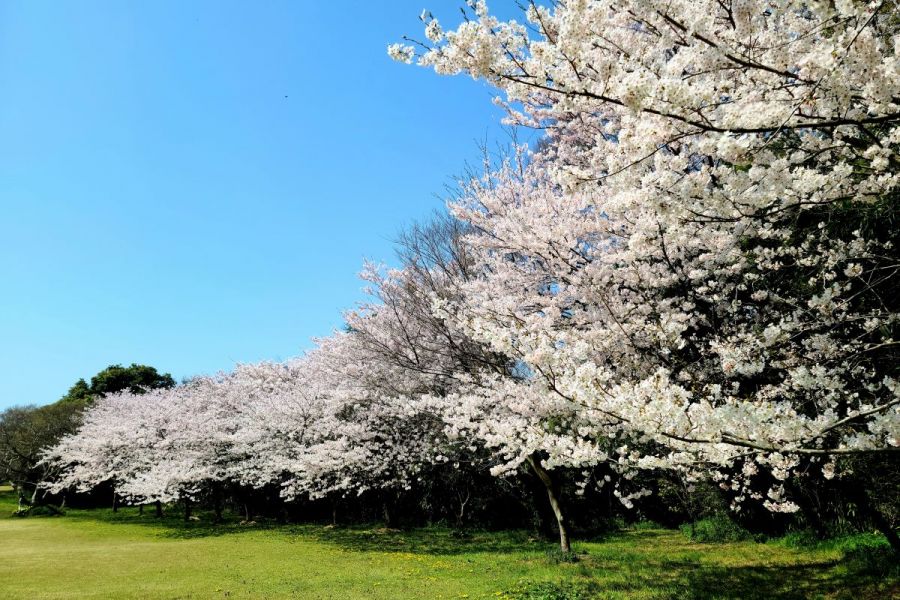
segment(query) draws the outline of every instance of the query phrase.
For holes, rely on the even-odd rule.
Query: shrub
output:
[[[801,530],[788,533],[780,538],[780,542],[787,547],[792,548],[811,548],[820,545],[822,542],[815,533],[809,530]]]
[[[754,538],[747,530],[741,527],[725,515],[720,514],[715,516],[697,521],[692,524],[681,525],[681,531],[693,541],[702,542],[734,542]]]

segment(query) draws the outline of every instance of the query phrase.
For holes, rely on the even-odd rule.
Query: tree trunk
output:
[[[190,499],[184,499],[184,521],[186,522],[190,521],[191,516],[192,512],[192,507]]]
[[[467,488],[464,496],[460,494],[458,495],[459,501],[459,509],[457,513],[457,528],[463,528],[465,521],[465,510],[471,496],[471,491]]]
[[[113,494],[112,503],[112,509],[113,513],[117,513],[118,511],[118,502],[117,495],[114,490]]]
[[[337,500],[334,500],[332,504],[332,526],[336,526],[337,524],[337,519],[338,509]]]
[[[143,515],[144,513],[144,506],[145,505],[141,504],[139,506],[139,515]]]
[[[163,510],[162,506],[161,501],[157,500],[155,503],[155,514],[156,518],[162,518],[163,516]]]
[[[393,518],[390,505],[386,500],[383,504],[383,515],[386,528],[392,528],[394,523],[393,522]]]
[[[556,488],[549,473],[541,464],[540,458],[533,454],[526,458],[526,460],[534,472],[543,484],[546,490],[550,504],[556,518],[560,537],[560,547],[563,552],[571,552],[571,548],[565,518],[560,505]]]
[[[223,514],[225,502],[224,491],[221,484],[216,483],[213,488],[212,498],[214,514],[214,523],[219,524],[223,522]]]

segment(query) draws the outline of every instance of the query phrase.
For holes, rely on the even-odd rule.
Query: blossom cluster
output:
[[[761,466],[781,482],[822,458],[821,477],[834,477],[835,457],[900,450],[897,229],[891,222],[900,194],[900,41],[895,2],[831,2],[680,0],[572,0],[547,6],[529,2],[523,23],[496,19],[482,0],[472,0],[465,23],[415,46],[402,47],[407,60],[445,74],[466,73],[497,88],[511,124],[544,129],[547,134],[535,152],[523,149],[504,164],[467,183],[451,210],[476,232],[468,237],[483,275],[466,282],[458,301],[440,306],[443,314],[471,337],[521,362],[533,381],[572,409],[563,434],[571,445],[551,454],[553,463],[574,466],[609,459],[597,440],[619,436],[639,441],[630,455],[642,467],[717,470],[738,491]],[[771,510],[796,510],[778,486],[763,500]],[[509,396],[504,385],[497,385],[496,403]],[[517,393],[512,403],[536,404]]]

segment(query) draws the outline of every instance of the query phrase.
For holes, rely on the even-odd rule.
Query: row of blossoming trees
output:
[[[60,469],[55,489],[113,483],[120,496],[143,502],[183,499],[224,481],[249,486],[277,485],[286,499],[409,486],[435,465],[465,462],[500,476],[530,468],[546,486],[565,550],[569,541],[553,475],[566,471],[583,487],[606,484],[592,475],[601,464],[623,505],[648,492],[627,482],[642,470],[673,470],[689,480],[710,479],[732,492],[735,508],[757,501],[772,511],[797,511],[788,483],[849,477],[853,464],[895,465],[900,442],[898,192],[900,173],[900,9],[896,2],[752,0],[561,0],[526,4],[524,23],[498,21],[481,1],[468,2],[461,25],[448,32],[426,12],[425,39],[390,46],[391,57],[448,74],[466,73],[496,88],[513,124],[546,132],[537,151],[522,149],[463,183],[447,217],[404,238],[402,270],[366,270],[375,300],[346,316],[348,327],[296,361],[241,366],[229,374],[196,379],[173,389],[106,397],[87,413],[79,433],[65,439],[46,457]],[[765,474],[767,490],[752,483]]]

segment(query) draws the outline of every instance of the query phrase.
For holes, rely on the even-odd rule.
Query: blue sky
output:
[[[423,69],[393,63],[384,53],[387,44],[422,31],[418,16],[427,0],[371,2],[67,2],[24,0],[0,4],[0,406],[56,401],[79,376],[87,378],[110,363],[147,363],[180,377],[231,368],[236,362],[293,357],[341,324],[341,312],[362,297],[357,274],[365,257],[389,261],[399,227],[443,205],[435,195],[469,162],[478,160],[477,141],[506,139],[491,89],[466,77],[444,78]],[[459,2],[431,0],[430,10],[446,24],[457,20]]]

